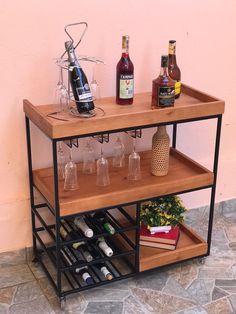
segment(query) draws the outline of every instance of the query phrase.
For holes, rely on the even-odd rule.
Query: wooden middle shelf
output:
[[[127,166],[123,168],[114,168],[110,166],[109,171],[111,183],[108,187],[100,187],[96,186],[96,174],[88,175],[83,174],[81,169],[82,165],[78,164],[79,189],[75,191],[64,191],[63,187],[64,181],[59,179],[59,190],[60,216],[70,215],[96,209],[114,206],[118,204],[124,204],[159,196],[207,186],[213,184],[213,173],[208,170],[175,149],[171,149],[170,160],[169,174],[163,177],[156,177],[150,174],[150,152],[141,152],[141,163],[142,179],[139,181],[131,181],[127,180]],[[52,167],[33,171],[33,179],[35,185],[48,201],[51,206],[54,207],[54,180]]]

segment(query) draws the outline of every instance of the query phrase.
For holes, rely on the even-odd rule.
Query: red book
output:
[[[140,240],[145,241],[155,242],[162,243],[170,244],[176,246],[179,237],[180,231],[178,226],[172,227],[170,231],[168,233],[162,232],[151,234],[150,232],[144,224],[142,224],[140,228]]]

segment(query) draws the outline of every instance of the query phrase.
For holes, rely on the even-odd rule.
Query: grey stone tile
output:
[[[173,313],[184,309],[193,307],[195,305],[192,301],[165,294],[165,293],[160,292],[146,289],[132,288],[132,292],[134,296],[143,306],[146,310],[152,312],[156,313],[161,314]]]
[[[53,298],[56,296],[54,288],[52,286],[47,278],[40,278],[38,281],[38,283],[44,294],[48,299]]]
[[[121,301],[125,298],[130,295],[130,291],[128,290],[107,289],[101,288],[96,288],[94,289],[93,289],[82,292],[81,293],[86,300],[89,301]]]
[[[23,284],[17,286],[17,290],[14,296],[14,303],[21,303],[30,301],[35,299],[43,295],[43,293],[38,284],[36,281],[31,281],[33,282],[30,282]]]
[[[176,280],[182,287],[186,288],[197,278],[198,274],[198,269],[199,267],[196,260],[194,260],[192,261],[184,262],[180,264],[177,266],[172,267],[168,270],[168,274]]]
[[[0,303],[0,314],[8,314],[9,313],[8,308],[9,310],[9,306],[5,304]]]
[[[9,287],[7,286],[12,286],[23,283],[35,280],[29,268],[26,264],[22,264],[22,265],[11,266],[2,268],[0,268],[0,279],[1,277],[0,284],[0,288]]]
[[[87,307],[84,313],[89,314],[112,314],[121,314],[123,310],[123,303],[121,302],[89,302]]]
[[[224,229],[218,230],[214,230],[213,228],[212,235],[212,241],[214,241],[216,243],[222,243],[227,244],[228,240],[226,236],[226,233]]]
[[[219,267],[228,268],[233,265],[234,261],[233,263],[232,258],[228,257],[224,257],[209,255],[205,260],[204,266],[213,267]]]
[[[137,299],[132,296],[130,296],[126,298],[123,303],[124,304],[124,308],[123,313],[126,314],[146,314],[147,312],[141,305],[138,301]]]
[[[158,271],[154,272],[153,272],[145,274],[141,274],[138,276],[129,281],[130,288],[131,287],[145,288],[159,291],[163,289],[167,281],[169,276],[167,272],[163,272]]]
[[[86,307],[87,305],[87,303],[85,299],[81,293],[76,293],[78,294],[73,294],[66,297],[66,302],[64,310],[67,313],[82,313]],[[55,306],[54,307],[55,309]]]
[[[207,312],[201,307],[193,307],[195,308],[188,309],[178,312],[175,313],[177,314],[207,314]]]
[[[236,313],[236,295],[234,294],[230,296],[229,295],[229,299],[234,312]]]
[[[200,305],[202,305],[211,302],[211,293],[213,289],[214,285],[214,280],[208,279],[196,279],[189,287],[187,290],[192,296],[195,301]]]
[[[217,287],[214,287],[212,294],[212,301],[214,301],[218,299],[222,298],[229,295],[230,294],[225,291]]]
[[[17,250],[9,252],[0,253],[0,267],[7,267],[15,265],[23,264],[26,263],[26,250],[24,249],[19,249],[21,250]]]
[[[228,279],[222,280],[224,279],[220,279],[215,281],[216,286],[226,286],[235,287],[236,285],[236,280],[234,279]]]
[[[204,268],[200,268],[199,271],[198,277],[201,278],[207,278],[224,279],[233,279],[234,277],[233,271],[231,270],[225,270],[225,268],[213,267],[202,267]]]
[[[53,311],[49,304],[47,300],[44,296],[42,296],[38,298],[29,302],[19,303],[21,304],[15,304],[10,307],[9,312],[11,314],[53,314]]]
[[[0,303],[2,303],[10,305],[12,303],[14,294],[15,294],[17,287],[7,287],[9,288],[4,288],[0,289]]]
[[[186,290],[174,279],[173,278],[169,278],[166,285],[162,291],[167,294],[177,296],[175,297],[179,297],[187,299],[192,299],[192,297],[187,290]]]
[[[208,314],[214,314],[218,313],[227,314],[232,314],[234,313],[230,303],[228,299],[226,298],[224,298],[208,304],[204,306]]]
[[[236,199],[232,199],[230,200],[224,201],[221,203],[222,209],[222,214],[225,218],[230,219],[232,219],[234,223],[235,221],[236,223],[236,214],[235,216],[236,210]]]
[[[235,226],[230,226],[226,229],[226,233],[227,237],[229,240],[229,242],[235,242],[236,240],[236,226],[234,225]]]

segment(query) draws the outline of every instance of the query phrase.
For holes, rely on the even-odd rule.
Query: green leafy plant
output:
[[[145,203],[141,206],[141,222],[149,227],[160,226],[164,226],[168,225],[175,226],[184,221],[183,213],[187,210],[183,205],[182,200],[177,196],[168,196],[166,197],[162,197],[158,198],[154,201],[150,201]]]

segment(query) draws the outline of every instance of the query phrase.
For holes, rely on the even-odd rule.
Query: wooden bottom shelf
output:
[[[198,235],[191,229],[185,225],[181,225],[180,232],[180,237],[177,246],[176,250],[172,251],[144,246],[140,246],[140,271],[144,271],[161,266],[173,263],[194,257],[200,256],[206,254],[208,246],[206,242]]]

